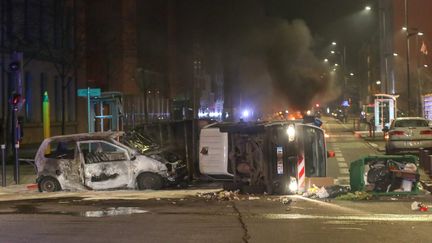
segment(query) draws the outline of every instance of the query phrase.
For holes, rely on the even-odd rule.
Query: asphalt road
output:
[[[93,201],[70,198],[43,200],[4,202],[0,203],[0,242],[164,242],[430,242],[430,226],[432,222],[432,215],[428,212],[423,213],[411,211],[410,204],[415,199],[405,198],[394,201],[390,199],[364,202],[350,202],[334,200],[330,202],[291,197],[292,202],[288,205],[282,203],[278,196],[261,196],[257,199],[246,196],[244,200],[222,201],[191,197],[183,199],[121,200],[109,200]]]
[[[327,175],[336,179],[337,179],[336,183],[344,185],[349,185],[349,167],[351,162],[359,159],[365,156],[371,155],[384,154],[377,151],[377,149],[371,146],[361,138],[355,136],[352,131],[352,124],[343,124],[337,119],[323,117],[324,124],[323,127],[328,135],[327,142],[328,150],[334,151],[336,156],[333,158],[329,158],[327,162]]]

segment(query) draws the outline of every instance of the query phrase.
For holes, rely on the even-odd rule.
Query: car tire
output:
[[[48,177],[43,177],[39,183],[38,184],[38,188],[40,192],[51,192],[60,191],[61,189],[60,183],[59,183],[57,179],[53,178],[54,177],[46,176]]]
[[[163,186],[163,180],[161,176],[157,174],[153,173],[142,173],[137,177],[136,182],[137,180],[137,186],[139,190],[158,190],[162,188]]]

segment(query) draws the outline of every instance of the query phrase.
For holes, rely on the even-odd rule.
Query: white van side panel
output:
[[[199,166],[201,174],[214,175],[227,175],[232,176],[232,174],[228,173],[228,133],[219,132],[219,128],[206,128],[201,130],[200,136],[199,149]]]

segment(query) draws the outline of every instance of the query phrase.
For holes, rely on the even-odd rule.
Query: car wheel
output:
[[[39,191],[42,192],[51,192],[60,191],[61,189],[60,183],[59,183],[57,179],[47,176],[49,177],[45,177],[38,183]]]
[[[145,190],[149,189],[154,190],[158,190],[162,188],[163,186],[163,180],[161,176],[154,173],[141,173],[137,178],[137,186],[139,190]]]

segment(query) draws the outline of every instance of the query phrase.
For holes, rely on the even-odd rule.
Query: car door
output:
[[[132,178],[130,158],[127,150],[114,144],[101,140],[92,140],[90,141],[83,141],[79,142],[80,157],[83,165],[83,174],[84,184],[88,187],[95,190],[104,189],[125,188],[131,184]]]

